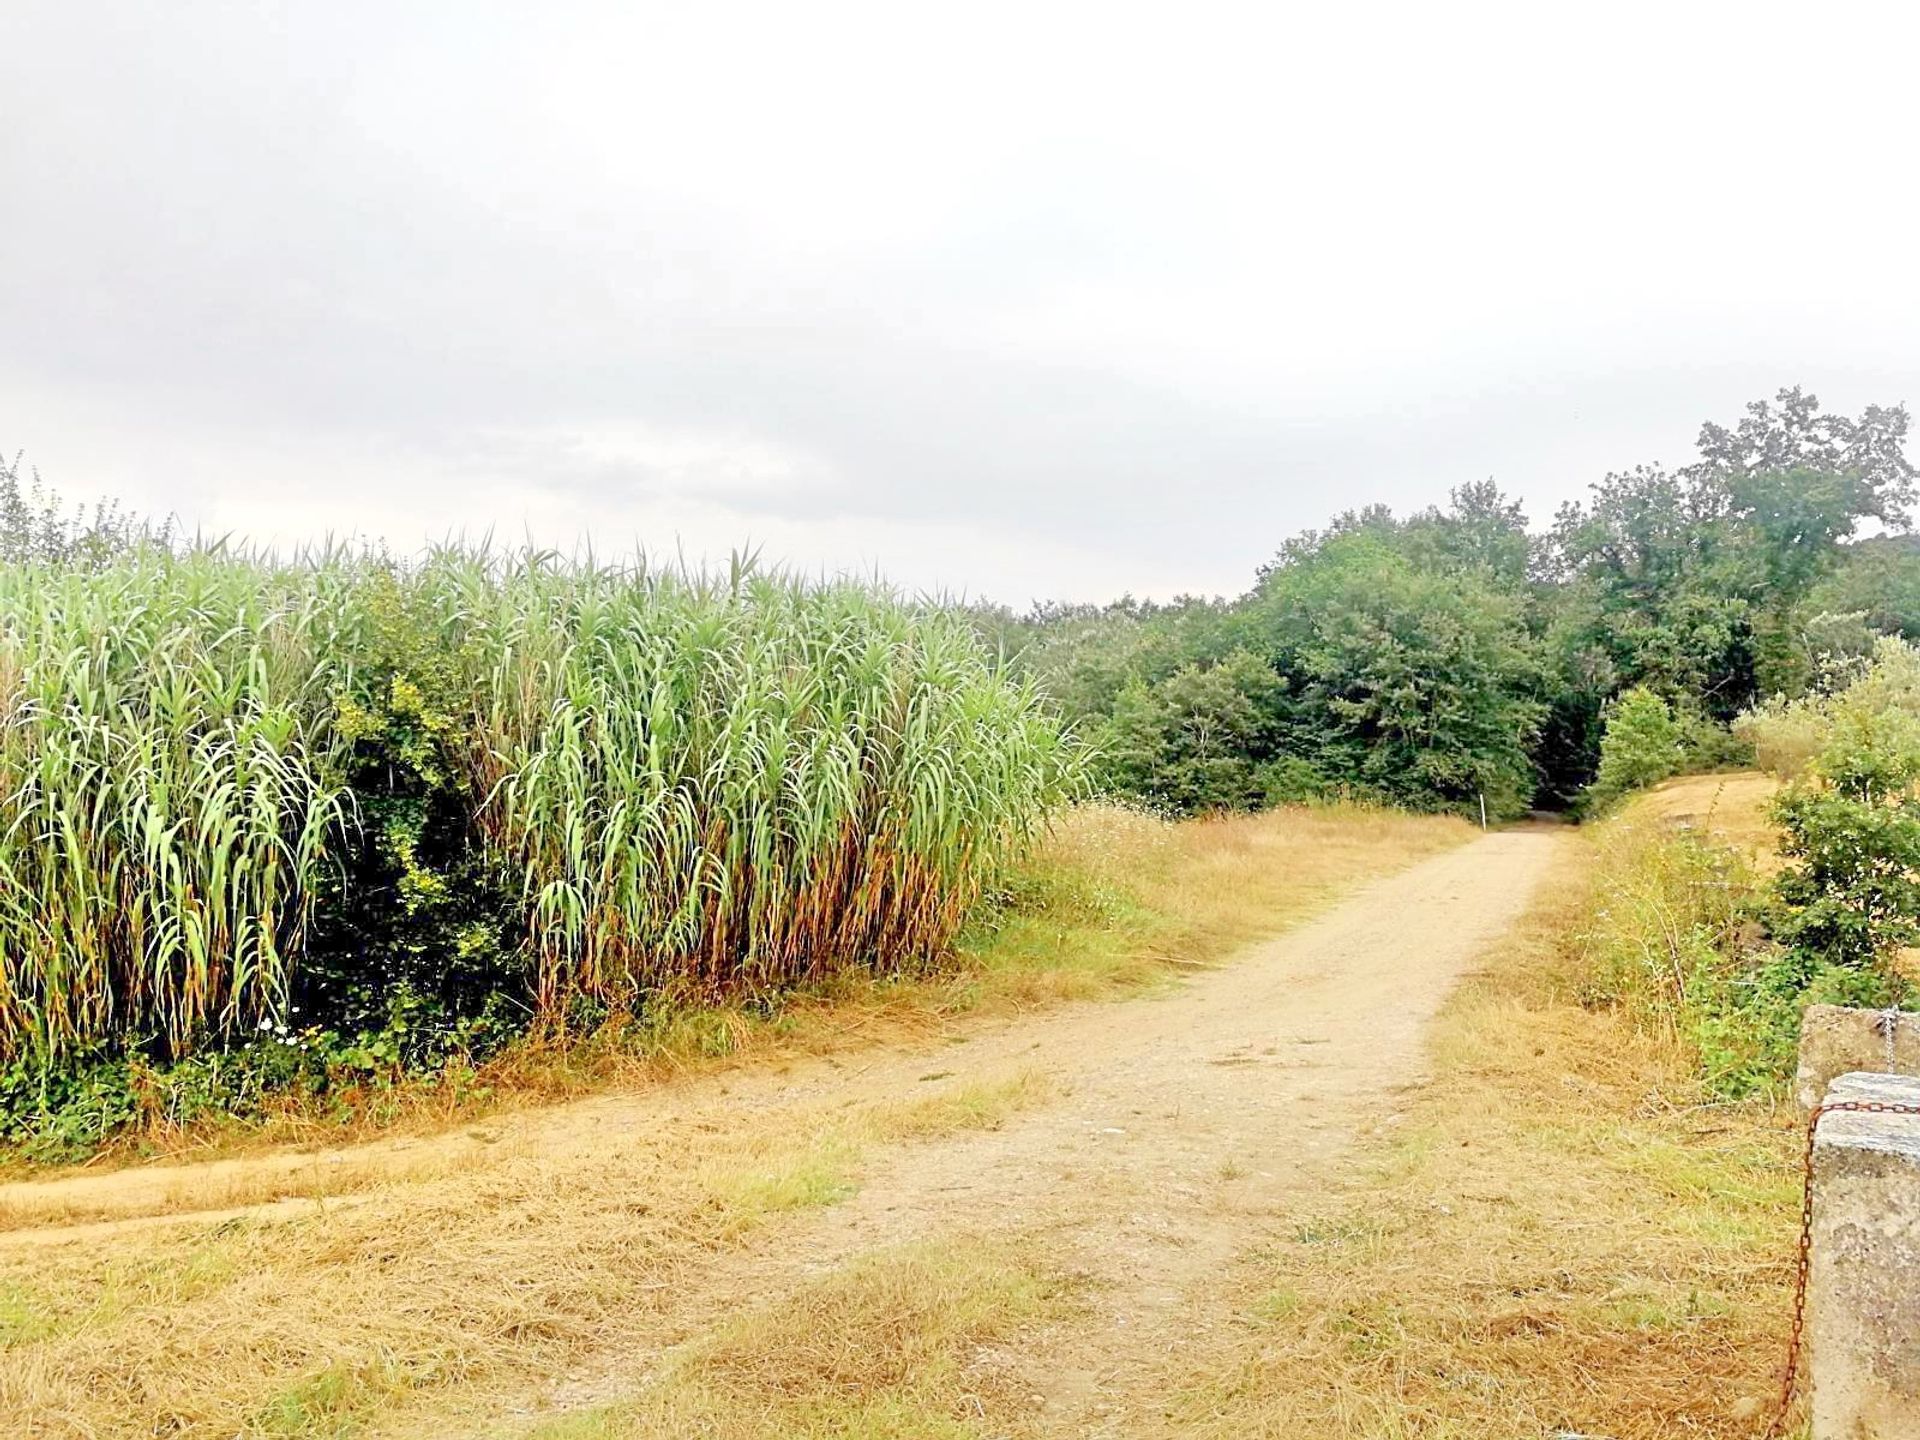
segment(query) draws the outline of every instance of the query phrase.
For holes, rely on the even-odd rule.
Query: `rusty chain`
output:
[[[1827,1113],[1880,1113],[1920,1116],[1920,1105],[1874,1101],[1837,1101],[1819,1105],[1809,1114],[1802,1160],[1803,1198],[1791,1324],[1787,1353],[1777,1406],[1762,1440],[1778,1440],[1784,1436],[1794,1400],[1804,1338],[1806,1304],[1812,1245],[1814,1148],[1819,1122]]]

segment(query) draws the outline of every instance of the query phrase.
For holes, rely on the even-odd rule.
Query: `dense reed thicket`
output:
[[[467,1018],[497,1006],[558,1021],[582,1007],[601,1014],[664,991],[761,992],[851,966],[891,972],[936,957],[1045,812],[1073,784],[1073,747],[1032,690],[999,674],[962,621],[866,585],[808,582],[741,564],[719,577],[448,551],[411,565],[337,552],[285,563],[215,549],[181,553],[156,544],[89,565],[29,558],[0,566],[0,1059],[140,1048],[170,1057],[267,1028],[375,1023],[407,1002]]]

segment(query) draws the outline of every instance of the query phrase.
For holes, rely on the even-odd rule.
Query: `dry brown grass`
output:
[[[1001,1350],[1071,1308],[1071,1288],[1007,1245],[977,1238],[874,1254],[680,1348],[635,1400],[587,1411],[536,1428],[527,1440],[799,1440],[968,1440],[998,1432],[982,1424],[991,1416],[1018,1414],[1026,1397],[1015,1386]]]
[[[1456,817],[1424,816],[1357,806],[1300,807],[1171,823],[1116,805],[1083,806],[1058,823],[1035,861],[1033,892],[991,930],[968,937],[962,948],[963,970],[949,982],[945,1004],[1007,1008],[1124,993],[1159,982],[1179,969],[1215,963],[1240,945],[1311,918],[1366,880],[1380,878],[1473,837],[1478,831]]]
[[[14,1232],[189,1213],[203,1219],[218,1211],[239,1211],[284,1201],[343,1200],[400,1180],[427,1181],[497,1163],[514,1154],[522,1142],[501,1128],[479,1124],[423,1142],[404,1138],[339,1149],[248,1154],[221,1160],[122,1169],[78,1167],[55,1176],[0,1186],[0,1251]]]
[[[721,1254],[775,1216],[831,1204],[854,1190],[865,1145],[991,1127],[1047,1092],[1034,1076],[1018,1074],[922,1098],[826,1111],[748,1114],[725,1132],[697,1123],[619,1139],[585,1133],[568,1149],[518,1156],[480,1172],[372,1193],[345,1207],[311,1209],[304,1217],[124,1233],[0,1253],[0,1433],[56,1437],[331,1437],[424,1389],[485,1388],[564,1373],[574,1355],[672,1338],[672,1302]]]
[[[1766,873],[1777,867],[1776,846],[1779,834],[1767,811],[1781,784],[1771,775],[1749,771],[1731,773],[1682,777],[1666,782],[1633,799],[1623,808],[1626,818],[1654,819],[1672,827],[1692,830],[1739,852],[1747,861]]]
[[[0,1189],[0,1253],[19,1241],[41,1242],[49,1228],[123,1222],[133,1228],[176,1216],[198,1223],[236,1217],[265,1206],[324,1200],[338,1204],[400,1182],[417,1183],[456,1176],[532,1155],[541,1143],[541,1134],[508,1124],[482,1124],[418,1141],[404,1139],[335,1150],[254,1155],[196,1164],[156,1166],[96,1174],[87,1172]],[[1044,1093],[1044,1077],[1025,1072],[1008,1082],[950,1087],[928,1097],[903,1101],[859,1118],[862,1137],[883,1141],[929,1137],[961,1128],[992,1128],[998,1115],[1037,1101]]]
[[[1438,1076],[1379,1148],[1377,1168],[1254,1266],[1241,1298],[1249,1337],[1238,1355],[1203,1377],[1169,1375],[1180,1396],[1171,1430],[1190,1437],[1311,1436],[1328,1440],[1493,1440],[1566,1431],[1632,1440],[1708,1435],[1750,1440],[1781,1363],[1797,1196],[1793,1134],[1766,1111],[1695,1107],[1687,1055],[1617,1015],[1581,1009],[1575,935],[1591,905],[1591,851],[1577,848],[1526,921],[1450,1005],[1436,1031]]]

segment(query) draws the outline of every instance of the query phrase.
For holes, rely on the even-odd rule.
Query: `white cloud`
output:
[[[1919,21],[1901,6],[1305,6],[597,4],[82,7],[21,0],[0,13],[0,445],[25,445],[62,486],[280,539],[349,527],[409,544],[425,533],[538,530],[551,542],[675,535],[716,554],[750,538],[806,567],[875,564],[903,580],[1025,596],[1238,589],[1286,534],[1351,503],[1424,504],[1490,473],[1544,514],[1607,469],[1684,452],[1698,423],[1792,382],[1840,407],[1920,397],[1920,296],[1905,255],[1914,219],[1906,72]]]

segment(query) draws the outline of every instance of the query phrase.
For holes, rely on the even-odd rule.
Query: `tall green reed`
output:
[[[31,565],[0,568],[0,1049],[62,1051],[126,1029],[155,1034],[175,1051],[208,1028],[233,1028],[267,1017],[285,987],[308,917],[309,881],[345,819],[342,793],[327,778],[324,735],[313,724],[330,683],[323,588],[213,552],[184,561],[146,552],[99,571]]]
[[[446,549],[409,565],[335,550],[285,562],[216,548],[176,554],[154,545],[93,569],[38,563],[0,566],[0,1056],[143,1042],[176,1054],[282,1019],[317,907],[332,903],[383,771],[366,753],[363,716],[405,690],[434,721],[419,768],[457,767],[470,803],[471,840],[519,889],[524,951],[499,986],[527,985],[540,1012],[558,1018],[581,996],[615,1008],[672,990],[763,992],[851,966],[891,972],[937,956],[1043,814],[1075,784],[1076,753],[1037,695],[996,671],[959,618],[864,584],[811,582],[742,564],[717,576]]]

